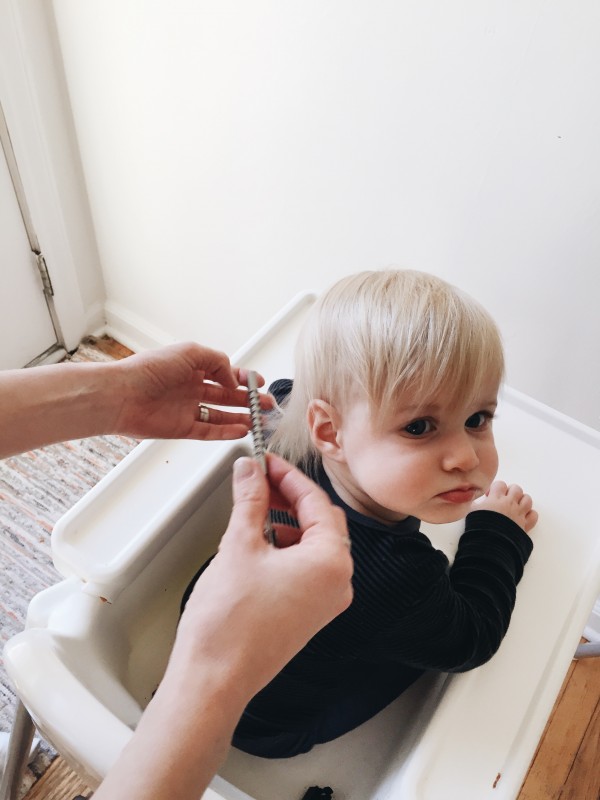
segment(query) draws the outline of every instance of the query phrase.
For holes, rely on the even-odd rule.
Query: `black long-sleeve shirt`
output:
[[[532,541],[518,525],[500,513],[480,510],[468,514],[452,567],[444,553],[435,549],[419,528],[419,520],[411,517],[392,525],[383,524],[352,509],[339,498],[321,465],[311,476],[346,513],[354,563],[354,599],[349,608],[316,634],[300,653],[249,704],[234,737],[234,744],[249,752],[275,757],[303,752],[316,743],[335,738],[373,715],[400,694],[425,671],[463,672],[483,664],[496,652],[507,630],[515,601],[516,587],[532,549]]]

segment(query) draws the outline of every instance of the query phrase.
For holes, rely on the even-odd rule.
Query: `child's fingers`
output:
[[[516,484],[512,484],[507,487],[506,494],[508,498],[517,502],[520,502],[524,494],[522,487]]]
[[[486,494],[487,497],[498,497],[506,495],[508,490],[508,486],[505,482],[500,480],[495,480],[491,485]]]
[[[523,527],[526,533],[529,533],[536,525],[538,521],[538,514],[535,510],[531,510],[526,514]]]
[[[523,494],[519,502],[522,509],[527,513],[532,509],[533,505],[533,501],[531,497],[527,494]]]
[[[525,515],[531,511],[533,507],[533,501],[530,495],[526,494],[519,485],[514,484],[508,487],[507,498],[517,504],[521,513],[525,514]]]

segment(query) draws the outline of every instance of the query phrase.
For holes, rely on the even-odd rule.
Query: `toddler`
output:
[[[347,514],[354,566],[352,606],[321,630],[248,705],[232,739],[235,746],[254,755],[275,758],[293,756],[345,733],[378,713],[426,671],[463,672],[483,664],[496,652],[508,628],[519,581],[532,548],[528,533],[538,521],[530,498],[517,486],[493,481],[499,464],[491,427],[504,368],[501,340],[492,318],[471,298],[434,276],[405,269],[357,273],[338,282],[320,298],[310,314],[297,343],[295,379],[275,381],[270,390],[281,408],[271,421],[270,449],[302,467]],[[420,522],[447,523],[467,517],[453,564],[419,530]]]

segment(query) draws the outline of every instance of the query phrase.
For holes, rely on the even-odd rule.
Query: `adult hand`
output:
[[[213,408],[207,409],[208,418],[201,420],[199,404],[248,408],[248,392],[239,386],[247,383],[246,371],[232,367],[226,354],[192,343],[182,343],[128,357],[114,364],[115,378],[115,390],[119,392],[122,400],[114,428],[115,432],[142,438],[177,438],[215,440],[240,438],[246,435],[250,426],[249,413],[239,413]],[[271,407],[271,399],[263,395],[260,402],[265,409]],[[259,386],[265,382],[259,375]]]
[[[197,583],[180,622],[178,637],[196,638],[200,653],[198,657],[233,671],[244,703],[278,673],[312,636],[348,606],[352,598],[351,578],[353,569],[345,516],[341,509],[333,505],[327,495],[306,476],[279,457],[268,454],[268,481],[253,458],[241,458],[235,464],[233,487],[234,507],[228,528],[221,542],[218,553]],[[300,527],[296,530],[278,531],[278,541],[285,539],[287,547],[277,548],[268,544],[262,532],[269,506],[290,511],[298,520]]]
[[[352,569],[345,518],[341,509],[333,507],[325,492],[280,458],[268,456],[268,481],[254,461],[243,457],[236,464],[233,483],[234,509],[217,555],[198,580],[179,623],[175,644],[165,675],[130,741],[94,796],[101,800],[197,800],[227,754],[235,727],[247,703],[317,631],[348,606],[352,597],[351,582]],[[266,543],[262,527],[270,502],[295,514],[301,524],[293,545],[280,550]]]
[[[204,408],[201,421],[199,404],[239,407],[247,407],[248,393],[243,387],[247,381],[246,370],[232,368],[226,355],[193,343],[173,345],[112,362],[69,363],[0,372],[0,428],[3,433],[0,443],[0,458],[56,442],[104,434],[120,434],[144,438],[235,439],[246,435],[250,427],[250,413]],[[269,395],[261,395],[261,407],[270,408],[273,401]],[[259,377],[259,386],[265,382]]]

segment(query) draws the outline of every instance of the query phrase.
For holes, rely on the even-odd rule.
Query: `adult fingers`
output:
[[[281,458],[273,454],[268,454],[268,473],[271,484],[289,504],[291,512],[297,518],[304,533],[303,539],[317,527],[323,528],[323,533],[347,539],[347,527],[343,511],[332,504],[326,493],[304,474]]]
[[[243,425],[248,432],[251,424],[251,418],[249,412],[236,412],[223,410],[219,408],[209,407],[202,403],[198,405],[197,412],[198,421],[203,424],[208,428],[229,425]]]
[[[238,385],[237,374],[232,367],[227,354],[201,345],[196,342],[185,342],[181,344],[171,345],[172,349],[186,359],[193,368],[203,373],[205,377],[231,389],[235,389]]]
[[[233,510],[225,537],[231,537],[233,532],[236,537],[247,536],[251,539],[267,544],[263,534],[265,521],[267,516],[269,503],[269,485],[257,462],[253,459],[248,457],[241,457],[234,463],[233,474]]]
[[[249,428],[247,423],[228,423],[216,424],[200,422],[195,422],[190,431],[185,437],[186,439],[206,441],[220,441],[240,439],[245,437],[248,433]]]
[[[247,386],[248,384],[248,372],[250,371],[245,368],[234,367],[233,369],[236,376],[238,380],[240,385]],[[264,377],[259,373],[255,371],[256,378],[256,382],[259,387],[263,386],[265,382]]]
[[[272,527],[275,527],[277,547],[280,549],[287,548],[299,542],[302,536],[302,531],[298,528],[288,525],[276,524]]]
[[[209,403],[214,405],[227,406],[248,407],[248,391],[245,389],[231,389],[211,383],[199,382],[198,390],[198,394],[203,402]],[[272,408],[274,404],[274,399],[270,394],[259,393],[261,409],[268,410]]]

